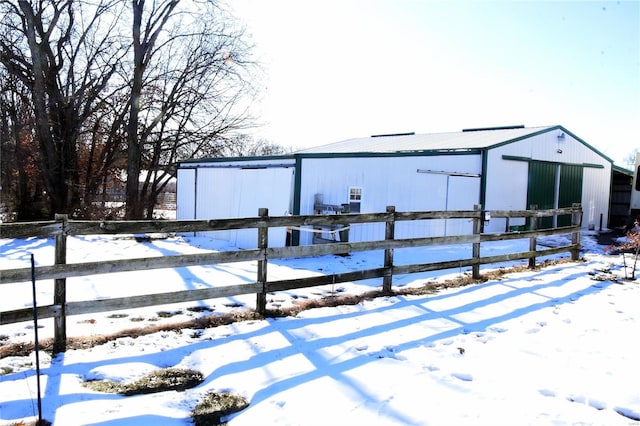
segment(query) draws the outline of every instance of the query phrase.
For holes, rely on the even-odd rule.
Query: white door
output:
[[[238,174],[236,199],[237,203],[234,217],[256,217],[260,208],[267,208],[269,216],[284,216],[290,214],[292,198],[292,187],[294,168],[279,168],[255,169],[237,169]],[[237,230],[235,238],[230,241],[240,248],[253,248],[257,246],[257,229]],[[286,240],[286,228],[270,228],[268,238],[270,247],[284,247]]]
[[[447,186],[447,203],[446,210],[473,210],[475,204],[479,204],[480,186],[480,177],[474,176],[449,175]],[[447,219],[445,235],[449,236],[460,235],[467,235],[473,233],[473,222],[469,219]]]

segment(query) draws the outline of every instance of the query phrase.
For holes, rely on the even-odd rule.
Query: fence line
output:
[[[394,206],[388,206],[385,213],[291,216],[268,216],[268,209],[259,209],[258,216],[251,218],[208,220],[147,221],[70,221],[66,215],[56,215],[55,220],[45,222],[0,224],[0,235],[4,238],[22,238],[28,236],[55,237],[55,265],[35,267],[36,280],[54,279],[54,299],[52,305],[38,306],[37,313],[39,318],[54,318],[54,353],[66,350],[66,316],[235,296],[256,293],[256,311],[266,314],[266,294],[272,292],[382,277],[382,291],[390,295],[394,275],[407,274],[471,266],[473,278],[480,278],[480,265],[529,258],[529,267],[535,267],[537,257],[570,251],[573,261],[579,257],[582,210],[579,203],[567,208],[540,210],[535,209],[512,211],[483,211],[480,205],[469,211],[396,212]],[[240,262],[257,261],[256,282],[236,285],[102,300],[66,302],[66,278],[140,270]],[[66,264],[66,240],[68,236],[106,234],[136,234],[213,231],[258,228],[257,249],[246,250]],[[267,274],[269,260],[297,257],[308,257],[373,250],[384,250],[384,267],[336,274],[287,280],[268,281]],[[344,225],[385,222],[384,240],[281,247],[269,247],[268,232],[270,228]],[[474,233],[467,235],[395,239],[395,222],[431,219],[472,219]],[[445,244],[472,244],[472,258],[449,261],[407,265],[394,265],[393,249],[432,246]],[[481,244],[484,242],[525,238],[530,240],[529,251],[485,257],[481,257]],[[509,218],[528,218],[529,230],[487,234],[483,232],[485,217],[507,218],[507,229]],[[536,250],[537,236],[572,234],[570,245],[542,250]],[[31,268],[0,269],[0,285],[31,280]],[[31,320],[33,313],[32,308],[0,312],[0,325]],[[542,217],[572,215],[572,226],[538,229],[537,223]]]

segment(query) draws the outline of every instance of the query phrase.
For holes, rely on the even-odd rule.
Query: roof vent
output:
[[[409,132],[405,133],[399,133],[387,134],[383,134],[371,135],[372,138],[379,137],[383,137],[402,136],[406,136],[415,135],[415,132]]]
[[[486,128],[472,128],[464,129],[461,131],[466,132],[482,131],[493,130],[501,130],[514,129],[518,129],[525,128],[525,126],[523,125],[514,125],[512,126],[488,127]]]

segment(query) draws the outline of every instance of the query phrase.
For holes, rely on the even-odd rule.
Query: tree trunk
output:
[[[141,32],[142,14],[144,7],[144,0],[132,2],[133,12],[133,43],[134,59],[132,89],[130,100],[130,111],[127,129],[127,171],[126,194],[126,217],[129,219],[140,219],[142,214],[139,192],[139,183],[141,156],[140,144],[138,137],[138,119],[140,104],[139,105],[142,89],[142,81],[144,69],[144,51],[141,40]]]

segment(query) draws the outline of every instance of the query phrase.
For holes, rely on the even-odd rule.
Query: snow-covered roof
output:
[[[377,135],[368,137],[351,139],[301,150],[297,152],[302,154],[341,153],[363,153],[367,152],[384,153],[441,150],[464,150],[485,148],[515,141],[522,138],[560,128],[560,126],[550,126],[526,128],[522,126],[511,126],[487,129],[470,129],[459,132],[455,132],[424,134],[416,134],[412,133],[389,135]]]

